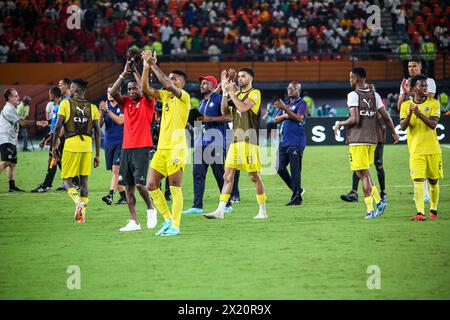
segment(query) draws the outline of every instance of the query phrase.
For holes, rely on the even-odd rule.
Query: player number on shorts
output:
[[[247,158],[247,162],[250,164],[253,164],[253,161],[252,156],[248,156]]]

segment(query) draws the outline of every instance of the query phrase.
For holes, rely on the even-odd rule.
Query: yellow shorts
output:
[[[74,152],[63,150],[61,174],[62,179],[72,178],[76,176],[90,176],[91,172],[92,152]]]
[[[349,145],[349,154],[350,166],[352,171],[369,169],[370,164],[374,164],[374,156],[376,145]]]
[[[248,172],[261,172],[261,166],[260,153],[259,146],[243,141],[241,142],[231,143],[226,157],[225,166],[227,168],[233,168],[237,170],[242,170]]]
[[[411,179],[441,179],[444,177],[443,172],[443,163],[441,154],[423,155],[416,155],[412,154],[414,155],[410,155],[410,171]]]
[[[169,176],[175,173],[181,169],[184,171],[187,157],[187,153],[185,149],[169,150],[158,149],[154,155],[151,162],[151,168],[152,168],[160,173],[164,176]]]

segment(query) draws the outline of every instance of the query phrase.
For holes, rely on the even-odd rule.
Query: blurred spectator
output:
[[[28,120],[29,115],[30,111],[30,104],[32,99],[28,96],[25,96],[22,101],[17,107],[17,114],[24,120]],[[28,129],[24,126],[20,126],[20,131],[19,131],[22,138],[23,147],[23,151],[30,151],[30,149],[28,149],[28,140],[29,138],[28,133]]]

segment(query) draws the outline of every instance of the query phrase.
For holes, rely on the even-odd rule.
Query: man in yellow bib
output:
[[[232,190],[235,171],[240,170],[247,171],[251,181],[255,183],[256,189],[256,196],[259,207],[259,213],[253,218],[258,219],[263,219],[268,218],[266,210],[266,197],[263,183],[260,176],[261,166],[258,138],[261,110],[260,112],[261,96],[260,91],[252,87],[252,82],[254,78],[254,72],[252,68],[248,67],[244,67],[239,70],[238,77],[238,85],[240,90],[235,92],[233,80],[226,71],[222,71],[222,89],[224,93],[222,97],[222,114],[231,114],[233,118],[233,143],[231,143],[227,154],[225,163],[224,184],[220,197],[220,201],[217,209],[213,212],[202,215],[209,219],[224,219],[224,211]]]
[[[152,97],[162,102],[162,115],[157,150],[152,160],[149,180],[147,187],[153,200],[154,204],[165,220],[160,229],[156,234],[158,236],[174,236],[180,233],[181,214],[183,206],[183,196],[181,186],[187,155],[187,145],[185,131],[190,109],[190,95],[183,89],[185,85],[187,78],[186,74],[180,70],[173,70],[167,77],[156,64],[157,61],[156,52],[144,51],[142,55],[144,62],[144,66],[141,84],[144,94]],[[170,212],[164,195],[160,189],[161,180],[168,176],[171,193],[173,197],[172,212]],[[151,87],[148,81],[150,68],[164,87],[161,91]]]
[[[440,109],[439,101],[426,95],[428,92],[427,77],[424,75],[417,75],[411,78],[410,85],[413,94],[413,98],[406,101],[401,104],[400,115],[400,125],[402,130],[407,129],[407,139],[410,158],[410,168],[411,178],[414,183],[414,195],[417,212],[410,220],[417,221],[422,221],[426,219],[424,212],[424,181],[428,180],[429,184],[430,198],[430,211],[429,215],[430,219],[437,219],[438,215],[437,210],[439,198],[439,179],[443,179],[443,166],[441,150],[437,137],[436,128],[441,114]]]
[[[92,150],[92,134],[95,133],[95,144],[96,154],[94,158],[94,168],[98,167],[100,160],[100,135],[99,112],[96,106],[85,99],[85,95],[87,82],[82,79],[74,79],[70,86],[70,91],[72,99],[62,101],[59,109],[57,122],[52,144],[53,155],[57,154],[58,142],[62,125],[64,129],[65,142],[63,150],[61,174],[64,181],[64,185],[69,195],[76,204],[75,216],[75,220],[80,223],[84,223],[85,219],[86,207],[89,201],[88,196],[88,177],[91,172]],[[73,178],[80,175],[80,192],[74,187]]]

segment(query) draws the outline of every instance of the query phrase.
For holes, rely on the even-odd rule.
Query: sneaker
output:
[[[199,214],[203,213],[204,210],[200,208],[197,208],[193,207],[187,210],[183,211],[182,210],[182,214]]]
[[[377,216],[376,212],[372,210],[373,211],[368,212],[365,217],[365,219],[369,220],[370,219],[375,219]]]
[[[303,196],[305,192],[305,189],[301,188],[300,189],[300,196],[304,197]]]
[[[9,188],[9,192],[24,192],[26,191],[19,188],[17,186],[13,186]]]
[[[31,190],[31,193],[43,193],[49,191],[47,190],[51,190],[51,187],[48,187],[42,184],[35,188],[36,189]]]
[[[85,223],[86,221],[85,222],[85,217],[83,216],[82,215],[78,221],[77,219],[77,223]]]
[[[102,201],[106,203],[107,205],[111,205],[113,201],[113,196],[110,194],[105,195],[107,196],[102,197]]]
[[[85,204],[83,201],[79,201],[76,207],[75,212],[75,221],[77,221],[77,222],[82,218],[84,218],[84,209],[86,205]]]
[[[204,214],[201,215],[208,219],[224,219],[224,215],[223,211],[221,214],[220,212],[216,210],[216,211],[210,213]]]
[[[430,211],[429,216],[429,218],[435,220],[433,219],[438,219],[438,215],[437,211],[431,212],[433,211]]]
[[[384,212],[387,206],[387,203],[382,199],[376,206],[376,215],[377,217],[382,215]]]
[[[233,210],[233,208],[231,205],[227,207],[225,207],[224,212],[224,214],[231,214]]]
[[[259,212],[258,215],[255,216],[254,219],[267,219],[268,217],[267,213],[265,213]]]
[[[380,195],[381,199],[386,203],[387,203],[387,194],[383,192],[381,192]]]
[[[172,227],[171,225],[171,227],[166,230],[166,231],[161,234],[161,236],[172,236],[179,235],[180,233],[180,229],[175,227]]]
[[[237,203],[241,202],[240,197],[239,195],[236,195],[234,196],[230,199],[231,204],[232,203]]]
[[[417,214],[411,217],[410,220],[413,221],[422,221],[426,220],[426,219],[425,215],[418,213]]]
[[[65,191],[65,187],[63,183],[62,185],[55,189],[57,191]]]
[[[147,227],[148,229],[152,229],[156,227],[157,223],[157,213],[156,209],[150,209],[148,210],[147,211]]]
[[[118,205],[127,204],[127,202],[126,198],[121,198],[114,204]]]
[[[302,204],[302,197],[298,195],[298,196],[293,197],[290,201],[290,202],[287,203],[286,206],[301,206]]]
[[[348,202],[357,202],[358,200],[358,195],[352,191],[345,195],[341,195],[341,200]]]
[[[129,221],[126,226],[119,229],[120,232],[136,231],[140,231],[141,229],[140,224],[138,224],[134,221],[136,220],[129,220]]]
[[[172,227],[172,220],[168,220],[164,222],[161,225],[161,226],[160,230],[156,233],[155,234],[156,236],[160,236],[161,235],[166,231]]]

